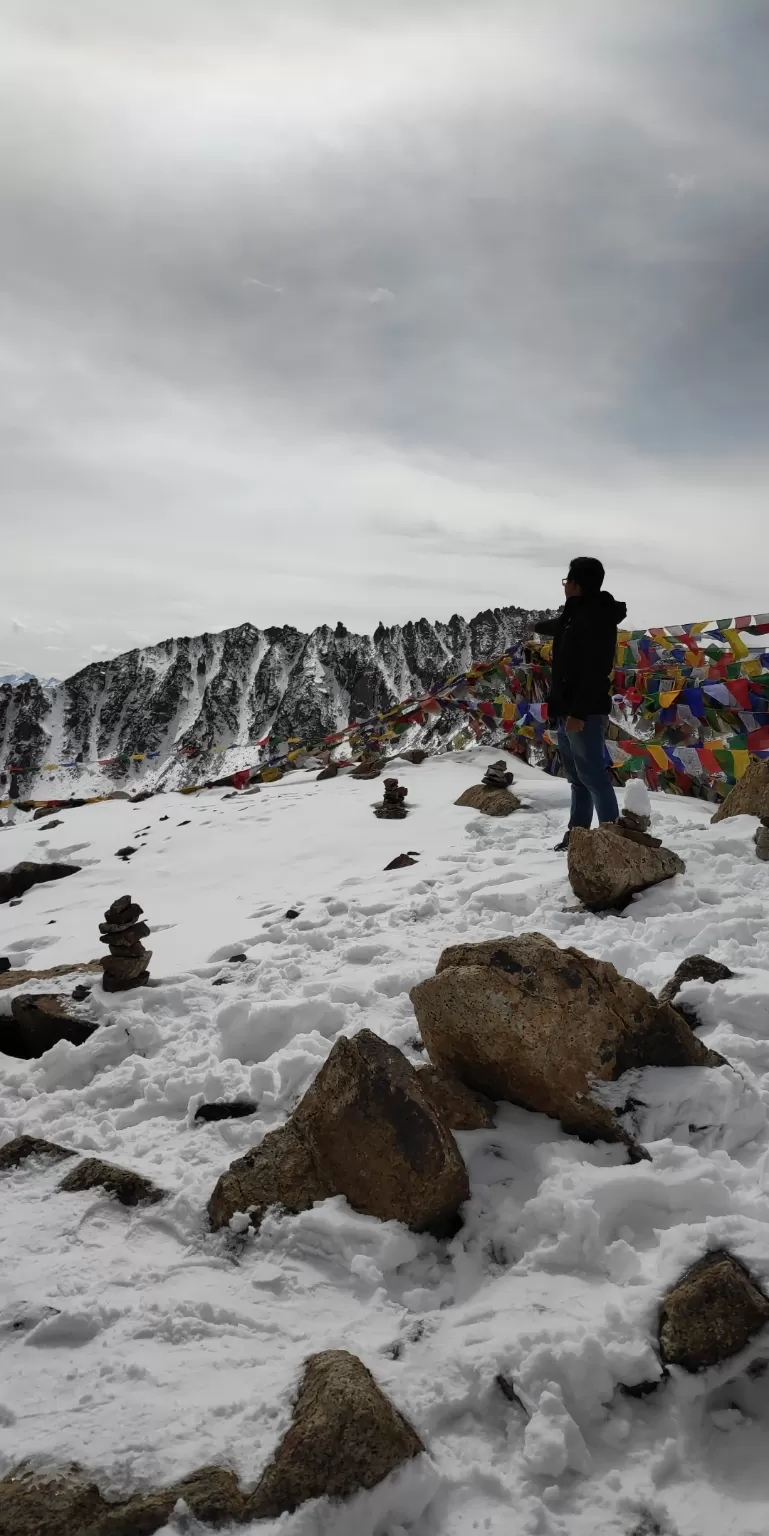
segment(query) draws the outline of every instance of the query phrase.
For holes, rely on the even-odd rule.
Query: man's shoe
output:
[[[554,846],[554,851],[559,852],[568,851],[570,839],[570,829],[567,830],[559,843]]]

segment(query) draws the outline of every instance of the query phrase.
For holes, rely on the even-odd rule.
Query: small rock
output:
[[[423,1090],[449,1129],[453,1131],[465,1131],[494,1128],[495,1105],[493,1101],[469,1088],[457,1079],[449,1076],[432,1066],[426,1065],[417,1068],[417,1076]]]
[[[571,829],[568,850],[568,875],[574,894],[592,911],[623,908],[637,893],[686,871],[685,864],[676,853],[661,846],[657,848],[637,842],[644,834],[635,834],[632,840],[611,825],[589,831],[576,827]]]
[[[176,825],[179,827],[185,826],[191,824],[191,820],[187,819]]]
[[[116,852],[116,856],[121,858],[127,861],[129,857],[138,850],[130,845],[127,845]]]
[[[300,913],[297,909],[290,908],[285,912],[284,916],[286,920],[294,920],[300,917]]]
[[[292,1512],[308,1501],[324,1497],[343,1499],[362,1489],[370,1490],[396,1469],[425,1450],[420,1438],[380,1389],[370,1372],[357,1357],[339,1349],[313,1356],[307,1361],[295,1405],[292,1423],[250,1499],[247,1512],[252,1519],[275,1519]]]
[[[0,1146],[0,1170],[6,1171],[19,1166],[30,1158],[42,1158],[61,1160],[75,1156],[76,1152],[41,1138],[28,1135],[21,1135]]]
[[[1,974],[11,969],[11,960],[7,957],[0,957],[0,974]]]
[[[415,765],[421,765],[426,759],[428,754],[425,749],[419,748],[403,751],[400,755],[402,759]]]
[[[51,821],[44,824],[42,830],[52,830],[62,824],[61,819],[55,819]]]
[[[89,997],[92,987],[81,983],[74,988],[71,994],[72,1000],[80,1002],[84,1001]]]
[[[760,820],[769,819],[769,761],[753,758],[742,778],[737,781],[711,819],[715,823],[730,817],[743,814],[757,816]]]
[[[55,994],[23,994],[11,1000],[11,1019],[0,1017],[0,1048],[6,1054],[22,1060],[35,1060],[63,1040],[75,1045],[82,1045],[97,1028],[95,1023],[81,1018],[72,1012],[69,998]]]
[[[333,779],[338,776],[340,769],[338,763],[330,763],[317,774],[317,781],[325,781]]]
[[[213,1122],[233,1118],[242,1118],[256,1114],[259,1105],[253,1101],[243,1100],[239,1101],[205,1103],[199,1106],[194,1117],[196,1121]]]
[[[417,861],[417,857],[407,853],[396,856],[385,868],[385,872],[415,865]]]
[[[145,1203],[156,1203],[164,1198],[164,1193],[148,1179],[135,1172],[96,1158],[88,1158],[76,1166],[59,1184],[59,1190],[67,1192],[81,1192],[102,1187],[107,1193],[115,1196],[122,1205],[130,1207]]]
[[[683,985],[689,981],[702,980],[711,984],[724,980],[733,978],[734,973],[729,967],[702,955],[694,955],[686,958],[678,967],[673,976],[664,986],[658,995],[661,1003],[672,1003]]]
[[[239,963],[246,962],[248,958],[245,953],[240,952],[229,956],[229,963]]]
[[[386,759],[383,757],[377,757],[373,758],[365,758],[351,770],[350,777],[356,779],[361,779],[366,780],[373,779],[379,776],[384,768]]]
[[[207,1207],[214,1228],[225,1226],[236,1212],[249,1212],[256,1226],[272,1204],[293,1212],[303,1211],[316,1202],[342,1193],[354,1209],[384,1220],[399,1220],[413,1229],[443,1235],[457,1230],[459,1209],[469,1194],[468,1176],[454,1140],[422,1088],[417,1073],[402,1053],[366,1029],[350,1039],[341,1037],[288,1122],[232,1164],[218,1182]]]
[[[727,1252],[718,1250],[709,1253],[690,1268],[664,1299],[660,1315],[659,1336],[663,1361],[693,1372],[712,1366],[740,1352],[769,1321],[769,1300],[754,1282],[742,1264]]]
[[[491,816],[506,816],[519,809],[521,803],[513,792],[507,788],[491,788],[482,783],[470,787],[459,796],[455,803],[458,806],[474,809]]]

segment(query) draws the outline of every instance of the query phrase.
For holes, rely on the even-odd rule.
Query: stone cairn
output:
[[[757,856],[761,860],[769,862],[769,816],[761,818],[761,823],[755,834],[755,840]]]
[[[637,813],[625,807],[614,825],[616,830],[629,840],[650,848],[660,848],[662,844],[661,840],[650,835],[651,815]]]
[[[384,782],[384,793],[382,802],[374,807],[374,815],[381,819],[404,819],[409,811],[404,803],[408,793],[407,786],[400,786],[396,778],[386,778]]]
[[[105,913],[105,920],[100,923],[100,941],[108,945],[110,953],[101,960],[104,991],[113,992],[131,989],[146,984],[149,980],[149,963],[152,952],[144,949],[142,941],[151,932],[146,923],[141,921],[143,909],[127,895],[115,900]]]
[[[482,779],[483,786],[489,789],[507,789],[514,780],[514,773],[507,768],[505,760],[501,759],[489,765]]]

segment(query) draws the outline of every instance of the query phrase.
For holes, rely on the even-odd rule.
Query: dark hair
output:
[[[600,591],[605,575],[604,565],[595,557],[577,557],[571,561],[568,573],[568,579],[578,584],[585,595],[591,595]]]

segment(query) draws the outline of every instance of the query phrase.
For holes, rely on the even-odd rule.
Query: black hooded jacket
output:
[[[591,715],[608,715],[611,707],[611,675],[614,668],[618,626],[626,617],[627,607],[605,590],[595,594],[568,598],[562,612],[556,620],[540,627],[540,633],[553,635],[552,680],[548,704],[549,720],[572,717],[584,720]]]

